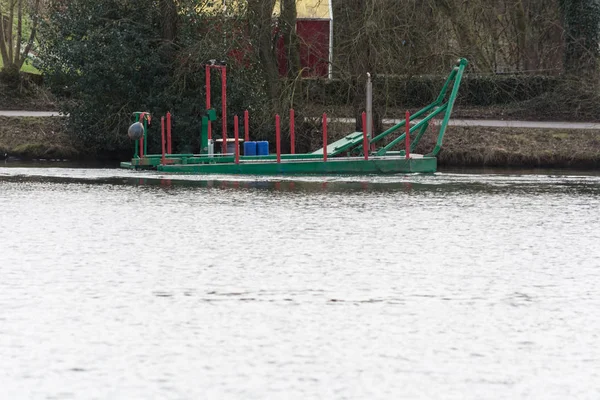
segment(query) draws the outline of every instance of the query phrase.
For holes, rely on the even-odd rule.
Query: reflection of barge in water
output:
[[[207,78],[207,113],[202,119],[201,136],[201,150],[199,154],[171,154],[171,132],[170,113],[161,119],[162,131],[162,154],[147,154],[147,125],[150,114],[135,112],[136,122],[130,128],[130,137],[136,139],[135,154],[131,161],[121,163],[122,168],[155,170],[172,173],[203,174],[293,175],[374,174],[411,173],[415,172],[430,173],[437,171],[437,158],[468,60],[461,59],[451,72],[435,101],[426,107],[411,115],[407,112],[405,120],[374,137],[371,133],[371,86],[370,79],[367,88],[367,112],[363,113],[363,127],[367,127],[364,132],[354,132],[331,144],[327,144],[327,116],[323,114],[323,148],[308,154],[294,154],[294,144],[293,109],[290,116],[291,154],[281,154],[281,137],[279,116],[276,116],[276,154],[268,155],[268,142],[250,142],[248,131],[248,113],[244,113],[245,138],[241,139],[238,130],[238,116],[234,117],[234,138],[227,138],[226,124],[223,124],[222,138],[215,141],[221,141],[221,153],[215,153],[210,122],[216,120],[216,111],[210,107],[210,84]],[[430,121],[438,115],[443,115],[436,145],[428,155],[420,155],[412,153],[428,129]],[[226,66],[206,66],[208,79],[211,67],[221,70],[223,105],[223,116],[226,120]],[[404,150],[392,151],[394,147],[404,143]],[[375,146],[385,139],[387,144],[379,148]],[[240,154],[240,146],[243,142],[244,155]]]

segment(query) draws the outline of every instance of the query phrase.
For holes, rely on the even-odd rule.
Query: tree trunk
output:
[[[564,61],[565,71],[570,74],[591,74],[597,71],[598,64],[597,60],[600,35],[600,6],[596,0],[560,0],[560,4],[565,32],[565,50]]]
[[[461,56],[476,60],[474,64],[481,70],[485,72],[493,72],[492,64],[487,58],[481,48],[477,43],[476,35],[472,25],[469,20],[467,15],[460,8],[465,4],[461,1],[458,5],[456,0],[434,0],[434,4],[438,5],[442,11],[446,14],[452,25],[457,38],[461,53]]]
[[[22,29],[23,11],[23,0],[18,0],[17,11],[17,27],[16,48],[15,55],[13,61],[14,64],[20,66],[21,54]]]
[[[517,42],[517,64],[515,67],[518,69],[528,69],[529,67],[527,59],[527,29],[528,29],[525,9],[522,0],[520,0],[515,3],[513,17],[515,21],[516,36]]]
[[[0,52],[2,59],[4,65],[8,65],[9,61],[8,52],[6,43],[8,35],[8,18],[2,14],[0,9]],[[12,27],[9,28],[12,29]]]
[[[275,41],[273,38],[272,14],[276,0],[248,0],[248,22],[251,41],[254,49],[257,53],[259,63],[262,74],[264,78],[272,109],[276,112],[282,111],[281,92],[281,86],[275,49]]]
[[[372,11],[375,7],[374,0],[357,0],[344,4],[343,12],[339,12],[338,28],[345,30],[344,35],[349,41],[340,45],[347,53],[347,72],[351,80],[350,92],[352,107],[352,112],[355,119],[355,131],[362,131],[362,113],[366,108],[366,78],[368,71],[373,76],[378,72],[376,56],[372,51],[373,36],[379,28],[377,17],[373,15]],[[373,118],[374,132],[380,132],[382,127],[377,96],[374,94],[373,109]]]
[[[164,40],[172,43],[176,40],[178,27],[178,19],[177,6],[174,0],[160,0],[159,2],[161,13],[163,18],[161,20],[162,37]]]
[[[30,52],[36,37],[37,31],[40,15],[40,0],[35,0],[33,11],[33,21],[30,34],[28,41],[22,57],[17,64],[19,71],[24,63],[27,57]]]
[[[9,21],[9,29],[7,41],[8,43],[8,51],[9,65],[5,64],[5,68],[10,66],[14,61],[13,53],[14,49],[13,36],[12,28],[14,25],[14,16],[15,0],[10,0]]]
[[[280,27],[284,40],[284,45],[287,63],[286,74],[288,78],[293,78],[297,77],[301,68],[300,61],[299,46],[296,31],[297,11],[296,4],[296,0],[281,0],[280,7]]]

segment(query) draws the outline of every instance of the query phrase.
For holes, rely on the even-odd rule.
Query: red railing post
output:
[[[362,115],[363,136],[363,147],[364,159],[367,160],[369,159],[369,143],[367,131],[367,117],[366,112],[363,112]]]
[[[143,153],[144,147],[144,136],[142,135],[139,140],[139,151],[140,157],[141,159],[144,155],[144,151]]]
[[[405,148],[406,159],[410,159],[410,112],[406,110],[406,119],[405,146],[406,150]]]
[[[234,135],[235,155],[235,164],[239,164],[240,160],[239,141],[239,122],[238,117],[236,114],[234,117]]]
[[[222,122],[223,142],[226,150],[227,148],[227,127],[226,104],[226,92],[227,88],[226,77],[226,69],[225,65],[220,67],[221,71],[222,91]]]
[[[291,149],[290,152],[291,154],[295,154],[295,113],[294,109],[290,109],[290,145]]]
[[[280,120],[280,116],[277,114],[275,118],[276,126],[276,145],[277,159],[277,163],[281,163],[281,139]]]
[[[162,159],[162,165],[165,165],[165,120],[165,116],[161,117],[161,141]]]
[[[327,163],[327,145],[328,147],[327,140],[327,115],[325,112],[323,115],[323,161]]]
[[[245,110],[244,113],[244,120],[245,138],[245,142],[247,142],[250,140],[249,133],[249,114],[248,110]]]
[[[211,107],[211,75],[210,66],[206,65],[205,69],[206,81],[206,110],[209,110]],[[208,140],[212,139],[212,130],[211,121],[208,121]]]
[[[172,154],[172,141],[171,136],[172,130],[171,113],[167,111],[167,154]]]

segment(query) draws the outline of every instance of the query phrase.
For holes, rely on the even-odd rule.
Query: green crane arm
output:
[[[431,120],[439,114],[444,113],[444,117],[442,121],[436,145],[432,152],[427,156],[436,156],[439,152],[443,142],[443,138],[449,121],[462,79],[464,71],[469,62],[463,57],[452,70],[435,101],[417,112],[411,115],[408,122],[418,119],[422,119],[410,129],[410,134],[418,130],[420,131],[411,145],[411,150],[415,149],[428,127]],[[371,144],[379,142],[390,135],[405,127],[407,122],[406,120],[402,120],[397,124],[376,136],[370,140]],[[384,147],[377,151],[377,156],[383,156],[392,148],[403,140],[406,134],[404,132],[399,136]],[[446,102],[448,91],[452,85],[452,90]]]

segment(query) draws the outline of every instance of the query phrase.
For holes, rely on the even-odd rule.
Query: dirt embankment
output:
[[[466,127],[449,126],[445,134],[442,149],[438,157],[439,166],[476,168],[481,167],[557,168],[596,169],[600,167],[600,131],[592,130],[577,130],[555,129]],[[417,153],[426,154],[434,148],[439,128],[434,125],[423,138],[416,150]],[[332,135],[330,142],[352,131],[354,127],[347,124],[334,124],[331,129]],[[314,144],[320,143],[321,138],[315,138]],[[397,150],[403,149],[404,144],[400,143]]]
[[[439,165],[450,167],[507,167],[526,168],[530,167],[596,169],[600,167],[600,131],[590,130],[511,128],[464,127],[450,126],[447,131],[439,158]],[[0,159],[11,157],[23,159],[75,159],[80,157],[77,144],[72,141],[65,128],[65,118],[55,117],[44,118],[22,117],[0,117]],[[304,132],[297,132],[297,151],[312,151],[322,145],[322,136],[319,128]],[[353,124],[331,123],[329,129],[329,139],[330,143],[346,135],[354,130]],[[417,149],[417,153],[427,153],[433,149],[437,137],[438,127],[432,126]],[[404,144],[400,144],[398,149],[402,149]]]
[[[590,130],[530,129],[516,128],[453,127],[449,127],[438,161],[441,166],[486,167],[524,167],[557,168],[596,169],[600,166],[600,131]],[[435,138],[431,135],[422,145],[424,149],[433,147]]]
[[[16,110],[39,111],[57,110],[56,98],[52,95],[48,89],[33,82],[27,77],[18,85],[12,86],[0,81],[0,110]]]
[[[12,158],[27,159],[72,159],[77,158],[79,154],[74,144],[66,133],[64,118],[56,117],[0,117],[0,159]]]

